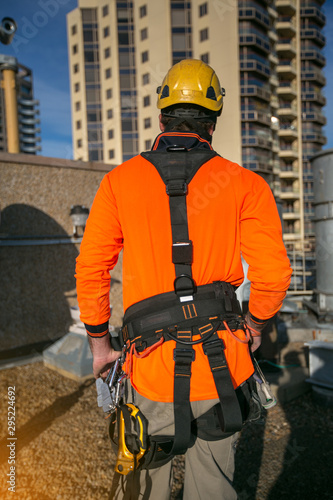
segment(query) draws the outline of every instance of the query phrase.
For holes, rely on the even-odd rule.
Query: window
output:
[[[74,92],[78,92],[80,89],[80,84],[79,83],[75,83],[74,86]]]
[[[201,60],[207,64],[209,64],[209,53],[204,53],[206,54],[202,54],[200,57]]]
[[[120,86],[122,90],[126,89],[130,89],[135,87],[136,85],[136,78],[134,74],[120,74]]]
[[[172,36],[172,47],[174,51],[185,51],[187,47],[186,46],[186,35],[183,33],[173,33]]]
[[[99,159],[99,150],[90,150],[89,153],[89,161],[98,161]]]
[[[139,14],[140,18],[145,17],[147,14],[147,5],[144,5],[140,7],[139,10]]]
[[[140,31],[140,35],[141,41],[142,41],[148,38],[148,30],[149,29],[145,28]]]
[[[144,96],[143,101],[143,106],[146,107],[150,105],[150,95],[146,96]]]
[[[110,34],[110,29],[108,26],[103,29],[103,34],[104,38],[108,37]]]
[[[206,2],[200,5],[199,6],[199,17],[203,17],[203,16],[208,14],[208,3]]]
[[[131,132],[136,130],[137,129],[136,124],[137,126],[137,121],[130,118],[126,118],[122,119],[122,132]]]
[[[79,101],[75,103],[75,111],[79,111],[81,107],[81,105],[80,101]]]
[[[97,110],[99,111],[88,111],[87,114],[87,121],[90,122],[96,122],[101,121],[101,111]]]
[[[111,53],[111,52],[110,48],[106,48],[104,51],[104,57],[105,59],[110,57]]]
[[[141,53],[141,59],[142,63],[147,62],[149,59],[149,55],[148,51],[145,51]]]
[[[111,129],[109,130],[108,131],[108,139],[113,139],[114,135],[114,131],[115,130]]]
[[[88,88],[87,90],[86,88],[86,102],[89,104],[94,103],[98,103],[101,101],[100,94],[100,89],[96,88],[91,88],[93,89]]]
[[[99,60],[99,55],[97,51],[91,50],[84,50],[84,59],[86,63],[91,63],[98,62]]]
[[[114,157],[114,150],[112,149],[113,150],[109,150],[109,159],[113,159]]]
[[[72,54],[74,54],[78,53],[78,45],[76,44],[72,46]]]
[[[97,41],[97,36],[98,38],[97,31],[93,31],[92,29],[84,29],[83,32],[83,38],[84,42],[92,42]]]
[[[71,28],[71,34],[74,35],[77,33],[77,26],[75,25],[74,24]]]
[[[105,5],[102,9],[102,16],[104,17],[108,15],[109,10],[108,5]]]
[[[151,118],[145,118],[144,121],[144,128],[146,129],[151,127]]]
[[[77,121],[76,122],[76,129],[79,130],[81,129],[81,121],[79,120]]]
[[[105,71],[105,78],[107,79],[111,77],[111,68],[107,68]]]
[[[79,71],[79,65],[77,64],[76,63],[73,67],[73,71],[74,73],[78,73]]]
[[[107,119],[112,119],[113,117],[113,111],[112,109],[108,109],[107,112]]]
[[[146,140],[145,143],[145,150],[150,150],[152,145],[152,141],[150,140]]]
[[[146,73],[142,75],[142,84],[144,85],[149,84],[150,80],[150,74],[148,73]]]
[[[82,139],[78,139],[77,142],[77,148],[81,148],[82,146]]]
[[[96,22],[96,9],[92,9],[82,8],[81,11],[82,19],[83,23],[89,23]]]
[[[208,38],[208,28],[207,28],[200,30],[199,36],[200,34],[200,40],[201,42],[207,40]]]
[[[112,89],[107,89],[106,92],[106,99],[108,99],[112,98]]]
[[[99,130],[88,130],[88,142],[97,142],[102,141],[102,132],[99,128]]]

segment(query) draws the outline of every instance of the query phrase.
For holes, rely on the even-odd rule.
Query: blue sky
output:
[[[16,57],[20,63],[25,65],[33,70],[34,88],[35,97],[40,101],[40,109],[42,148],[41,155],[64,158],[72,158],[71,121],[66,22],[66,14],[77,7],[77,0],[13,0],[6,2],[2,1],[1,15],[0,19],[7,16],[14,18],[19,26],[11,46],[0,45],[0,53]],[[333,0],[326,0],[323,9],[327,17],[327,23],[324,31],[327,41],[324,53],[327,59],[327,65],[324,71],[327,79],[327,84],[324,91],[327,98],[327,104],[324,110],[328,122],[324,130],[327,137],[327,143],[324,149],[333,148]]]

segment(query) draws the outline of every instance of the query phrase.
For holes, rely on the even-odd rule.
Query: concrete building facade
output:
[[[68,14],[68,43],[70,62],[74,158],[119,163],[140,151],[150,149],[155,137],[159,132],[156,105],[156,88],[171,65],[185,58],[202,59],[214,68],[226,92],[224,108],[213,139],[214,148],[226,158],[239,163],[263,176],[269,183],[282,204],[284,237],[288,247],[301,249],[306,244],[311,247],[314,236],[313,223],[313,177],[309,158],[320,150],[326,141],[322,131],[325,120],[322,110],[326,100],[321,91],[325,84],[325,78],[322,71],[326,61],[321,52],[326,40],[321,31],[326,23],[322,8],[325,0],[158,0],[119,1],[113,0],[78,0],[78,8]]]

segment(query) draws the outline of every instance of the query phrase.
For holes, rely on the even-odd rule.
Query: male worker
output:
[[[270,188],[260,176],[221,157],[212,149],[211,142],[217,119],[222,111],[224,92],[213,69],[199,60],[183,60],[171,68],[157,91],[161,135],[157,136],[151,152],[143,153],[120,165],[105,176],[96,195],[87,224],[76,269],[78,299],[81,312],[81,320],[85,323],[93,356],[94,377],[105,377],[120,353],[111,347],[108,331],[110,273],[123,249],[123,300],[125,315],[120,345],[125,345],[126,359],[124,366],[131,384],[127,399],[135,404],[147,420],[149,436],[172,436],[170,458],[175,454],[186,453],[184,488],[184,500],[204,500],[208,498],[235,499],[236,493],[232,486],[235,443],[241,424],[239,392],[245,391],[254,371],[250,353],[260,345],[260,333],[266,323],[280,308],[290,283],[291,269],[282,240],[280,220]],[[127,478],[127,498],[147,498],[165,500],[170,497],[171,460],[162,465],[136,472],[137,482],[130,481],[131,473]],[[251,293],[245,327],[234,292],[243,280],[241,254],[249,266],[248,278],[251,282]],[[122,498],[122,491],[117,491],[115,498]],[[129,494],[129,485],[136,485]]]

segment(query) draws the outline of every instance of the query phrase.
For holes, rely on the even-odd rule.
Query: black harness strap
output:
[[[166,186],[169,201],[172,235],[172,261],[175,266],[175,279],[174,284],[175,294],[171,292],[147,299],[131,307],[130,318],[125,321],[128,311],[125,314],[123,331],[124,341],[128,346],[133,341],[139,348],[156,343],[161,336],[168,340],[172,339],[176,341],[174,352],[174,411],[175,435],[170,457],[185,453],[191,442],[191,423],[192,417],[190,399],[191,366],[195,358],[195,352],[192,345],[196,343],[202,343],[204,352],[207,356],[217,390],[221,406],[221,426],[224,432],[234,432],[242,428],[242,416],[234,389],[224,353],[224,343],[216,333],[218,329],[223,329],[221,318],[226,319],[228,314],[235,318],[239,309],[234,290],[230,284],[219,282],[197,288],[192,277],[193,246],[189,237],[186,198],[188,184],[202,165],[217,154],[213,151],[189,151],[181,147],[170,147],[167,152],[159,152],[143,153],[142,155],[155,166]],[[203,297],[201,292],[206,286],[210,292],[213,287],[213,297]],[[193,334],[200,335],[199,341],[192,341]],[[174,295],[169,301],[170,293]]]
[[[202,344],[204,352],[207,356],[213,376],[220,402],[222,412],[221,413],[221,427],[224,432],[236,432],[241,429],[243,422],[242,416],[240,408],[231,379],[230,374],[224,352],[225,348],[224,341],[217,336],[217,333],[214,339]]]

